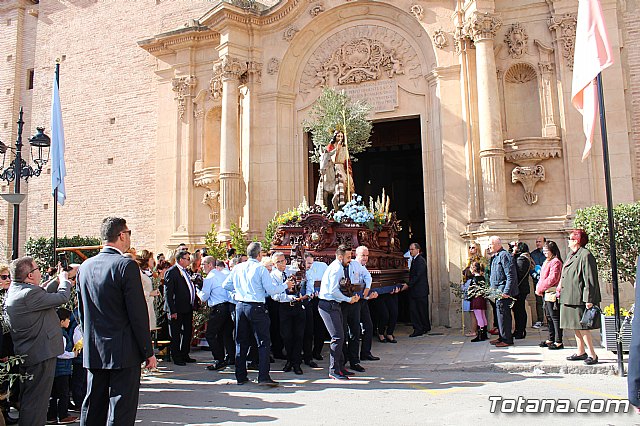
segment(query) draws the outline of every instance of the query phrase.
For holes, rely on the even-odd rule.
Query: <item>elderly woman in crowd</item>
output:
[[[563,267],[560,285],[561,292],[560,329],[574,329],[577,346],[577,352],[568,357],[567,360],[574,361],[582,360],[585,364],[590,365],[598,363],[598,358],[593,345],[591,331],[584,328],[580,322],[585,310],[600,303],[601,299],[596,262],[595,257],[584,247],[588,242],[588,236],[584,230],[576,229],[571,232],[568,243],[570,251],[569,256]]]
[[[560,308],[557,293],[562,271],[562,258],[557,244],[553,241],[548,241],[544,243],[543,252],[546,258],[542,266],[540,273],[540,277],[535,290],[537,295],[543,297],[544,310],[547,320],[549,332],[549,336],[547,340],[540,343],[540,347],[547,347],[553,350],[564,348],[563,341],[563,333],[560,327]]]

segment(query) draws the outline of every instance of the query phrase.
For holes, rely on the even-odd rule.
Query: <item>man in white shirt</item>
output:
[[[329,377],[338,380],[349,380],[348,376],[354,374],[346,370],[343,351],[344,339],[344,332],[342,314],[340,303],[343,302],[352,304],[360,300],[358,295],[348,297],[341,292],[341,284],[343,288],[350,275],[351,250],[346,248],[343,244],[336,249],[336,258],[327,269],[323,276],[319,293],[319,312],[331,337],[330,354]]]
[[[373,335],[373,325],[370,314],[369,304],[369,300],[377,298],[377,292],[371,291],[372,279],[370,274],[366,267],[369,255],[369,249],[365,246],[359,246],[356,250],[356,261],[362,266],[362,272],[361,276],[365,286],[363,297],[358,303],[360,306],[360,319],[363,329],[362,342],[360,350],[360,360],[376,361],[381,358],[372,355],[371,351]]]

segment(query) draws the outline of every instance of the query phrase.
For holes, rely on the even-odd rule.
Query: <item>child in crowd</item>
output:
[[[478,262],[473,262],[470,266],[470,271],[473,275],[467,291],[469,295],[473,295],[470,304],[470,308],[473,312],[476,318],[478,326],[478,330],[475,338],[470,341],[473,342],[483,341],[488,339],[487,333],[486,300],[484,296],[484,288],[486,288],[486,282],[483,273],[484,273],[482,265]]]
[[[73,340],[67,331],[70,324],[70,311],[64,308],[58,308],[57,313],[59,318],[63,336],[64,352],[57,357],[54,381],[52,389],[47,419],[47,424],[69,424],[77,421],[79,417],[69,416],[68,410],[69,400],[69,386],[72,373],[72,359],[77,356],[77,352],[73,350]]]

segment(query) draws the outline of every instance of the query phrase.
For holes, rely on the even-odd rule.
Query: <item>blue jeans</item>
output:
[[[259,365],[258,382],[262,382],[270,380],[270,360],[269,356],[270,348],[270,321],[268,311],[264,303],[256,303],[238,302],[236,306],[236,343],[235,376],[238,381],[243,381],[247,380],[247,376],[246,361],[248,349],[252,342],[252,332],[257,342],[259,359]]]

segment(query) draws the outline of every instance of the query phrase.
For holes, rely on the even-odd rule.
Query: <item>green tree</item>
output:
[[[211,229],[205,236],[205,245],[207,249],[207,254],[219,260],[223,260],[226,259],[226,249],[223,243],[218,240],[218,232],[215,223],[212,222]]]
[[[310,157],[311,161],[318,163],[325,148],[329,143],[335,130],[342,130],[346,135],[350,157],[355,161],[354,155],[363,151],[372,144],[369,140],[372,129],[372,124],[367,118],[371,108],[367,103],[360,101],[352,102],[344,92],[339,92],[331,88],[325,87],[321,94],[312,107],[309,120],[305,120],[303,124],[305,131],[311,132],[314,148]]]
[[[248,245],[246,234],[242,230],[239,225],[235,224],[230,224],[230,230],[231,246],[236,249],[236,254],[246,254],[246,250]]]
[[[631,283],[635,282],[636,268],[636,262],[640,249],[640,201],[632,204],[620,204],[614,207],[615,237],[619,281]],[[586,231],[589,237],[589,242],[587,246],[596,259],[599,274],[606,282],[611,282],[612,278],[610,254],[608,217],[605,206],[597,205],[577,210],[574,222],[575,227]]]
[[[271,250],[272,241],[277,229],[278,223],[278,212],[274,216],[267,224],[264,233],[264,237],[261,242],[263,249],[267,251]]]

